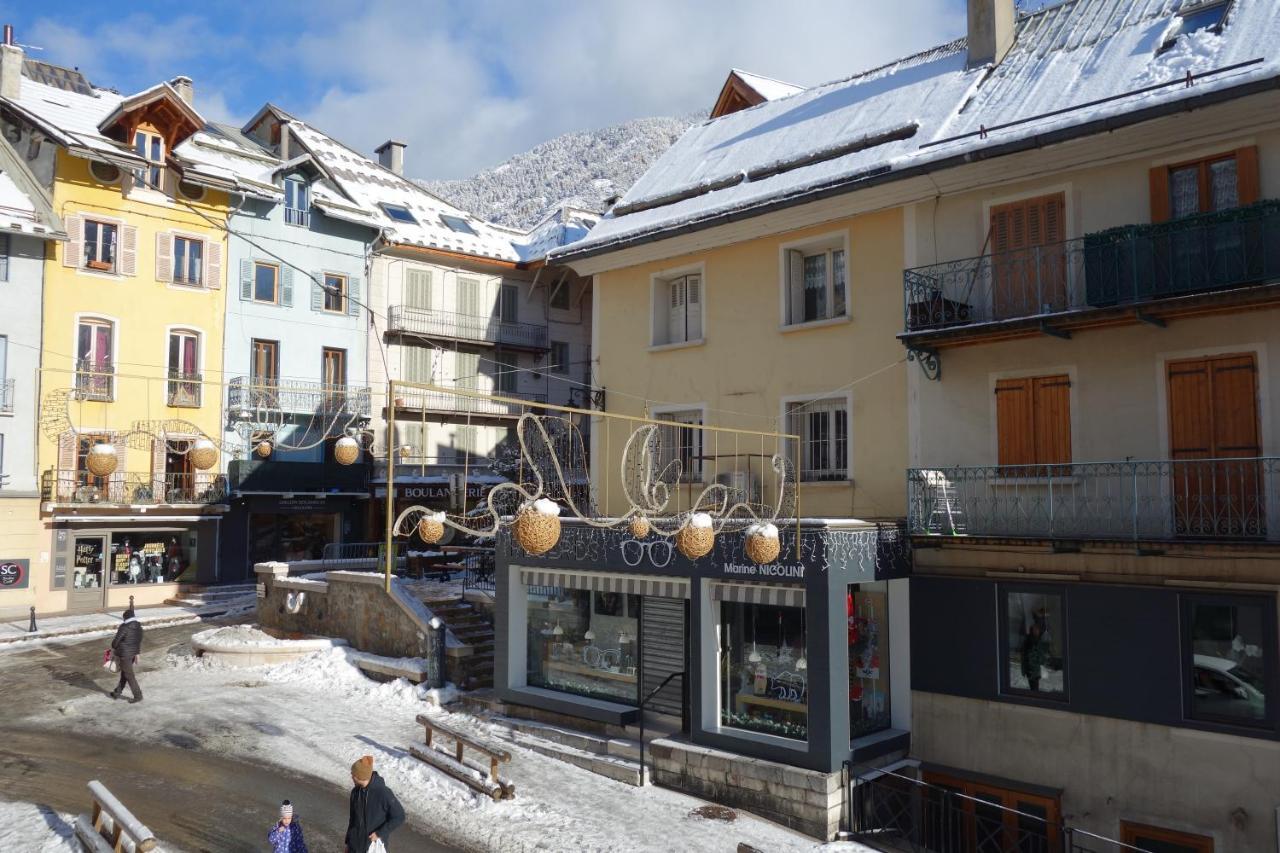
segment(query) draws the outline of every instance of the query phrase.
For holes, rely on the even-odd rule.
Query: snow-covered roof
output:
[[[765,100],[770,101],[803,91],[804,87],[782,81],[736,68],[731,71],[743,84],[751,88]]]
[[[61,224],[53,209],[51,199],[24,162],[6,139],[0,138],[0,232],[18,232],[40,237],[61,239],[65,237]]]
[[[513,240],[523,262],[531,262],[545,259],[549,252],[584,238],[600,219],[601,214],[569,205],[561,205],[527,232],[517,232]]]
[[[584,240],[551,253],[551,260],[598,254],[673,230],[710,226],[727,215],[779,203],[801,203],[814,193],[856,189],[862,182],[892,180],[896,174],[1033,137],[1280,76],[1280,18],[1274,0],[1233,0],[1221,33],[1208,29],[1184,33],[1167,46],[1181,22],[1179,11],[1205,5],[1197,0],[1069,0],[1017,20],[1015,44],[997,67],[967,68],[964,38],[844,80],[829,83],[695,125],[661,157]]]

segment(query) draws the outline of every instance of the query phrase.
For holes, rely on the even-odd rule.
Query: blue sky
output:
[[[963,34],[965,3],[955,0],[801,0],[651,0],[414,2],[237,2],[101,4],[52,0],[0,5],[0,20],[15,24],[17,41],[39,59],[80,68],[95,84],[132,92],[182,73],[195,79],[197,106],[208,118],[241,123],[269,99],[364,152],[390,137],[407,140],[406,171],[416,178],[465,177],[560,133],[597,127],[640,116],[678,114],[710,106],[729,68],[736,66],[805,85],[834,79]]]

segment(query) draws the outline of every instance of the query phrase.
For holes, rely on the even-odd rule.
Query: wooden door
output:
[[[251,381],[255,406],[275,407],[277,400],[276,389],[279,377],[279,347],[277,342],[273,341],[254,339],[252,343],[252,364]]]
[[[1265,535],[1265,483],[1259,462],[1254,461],[1261,453],[1257,405],[1257,368],[1254,354],[1235,354],[1169,362],[1167,367],[1174,532],[1179,535],[1217,537],[1259,537]]]
[[[325,387],[325,403],[327,407],[333,408],[342,407],[345,397],[346,375],[346,350],[324,347],[322,351],[322,381]]]
[[[932,772],[924,773],[924,781],[933,787],[937,795],[930,798],[930,812],[925,819],[925,829],[933,844],[929,849],[963,851],[967,853],[1053,853],[1061,848],[1060,804],[1057,798],[1022,791]]]
[[[1062,311],[1068,307],[1066,257],[1063,244],[1065,237],[1065,199],[1062,192],[991,207],[989,227],[992,258],[992,310],[994,319],[1006,319]]]

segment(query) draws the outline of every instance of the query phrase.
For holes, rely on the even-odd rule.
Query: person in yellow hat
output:
[[[374,842],[380,840],[389,851],[388,839],[392,832],[405,822],[405,810],[379,774],[373,771],[373,756],[365,755],[351,765],[351,775],[353,786],[350,796],[350,814],[345,843],[347,853],[366,853]]]

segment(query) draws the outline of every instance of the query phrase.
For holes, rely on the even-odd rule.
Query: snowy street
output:
[[[7,721],[0,762],[7,772],[6,798],[46,806],[45,813],[26,809],[28,820],[48,823],[49,810],[69,816],[88,809],[85,781],[100,778],[172,849],[195,851],[262,850],[280,800],[293,799],[313,850],[338,849],[345,824],[349,764],[364,753],[374,756],[376,769],[405,805],[409,822],[393,838],[396,850],[672,850],[733,851],[741,841],[763,851],[855,850],[857,845],[823,845],[742,813],[731,824],[690,815],[701,801],[659,788],[634,789],[500,740],[487,722],[430,708],[407,682],[379,684],[364,677],[337,649],[271,668],[232,669],[193,658],[186,640],[203,625],[157,629],[148,633],[140,678],[146,701],[137,706],[108,699],[111,677],[98,666],[104,640],[46,643],[0,652],[0,688],[9,696],[38,696],[42,701],[21,706]],[[516,783],[516,799],[495,804],[408,756],[406,747],[422,742],[422,730],[413,717],[425,711],[449,716],[449,723],[510,749],[515,757],[503,770]]]

